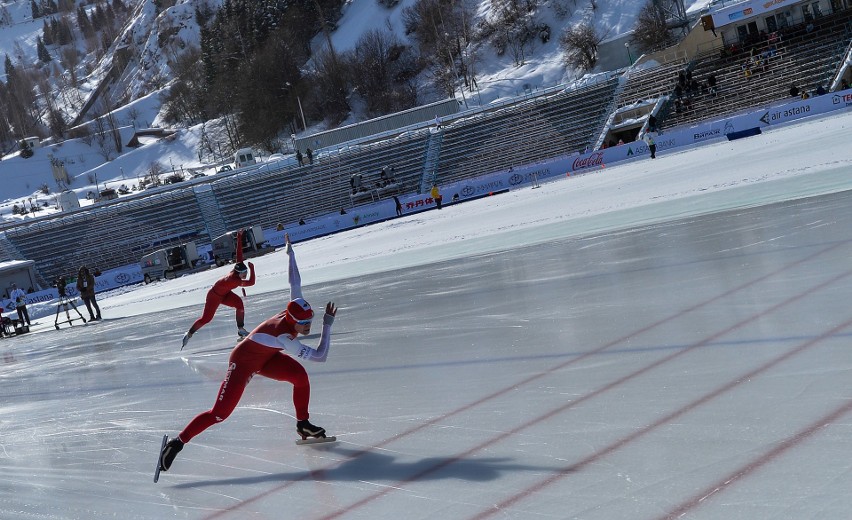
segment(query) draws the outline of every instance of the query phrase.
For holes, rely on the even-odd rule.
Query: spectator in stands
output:
[[[303,166],[303,156],[300,150],[297,150],[296,153],[296,158],[299,165],[299,166]]]
[[[366,191],[362,184],[362,175],[357,173],[350,176],[350,184],[352,191],[352,195],[356,194],[360,191]]]
[[[744,62],[741,66],[743,72],[746,79],[750,79],[752,75],[751,64],[751,60],[750,58]]]
[[[697,80],[693,79],[690,81],[689,88],[691,92],[691,93],[696,94],[700,91],[700,86]]]
[[[803,90],[801,93],[801,99],[809,99],[810,97],[810,96],[807,91]]]
[[[821,85],[822,84],[818,85],[815,91],[815,95],[818,96],[820,96],[826,94],[826,89]]]
[[[276,227],[276,231],[282,231],[284,230],[284,226],[283,223],[278,223]]]
[[[311,149],[307,147],[306,151],[306,155],[308,159],[309,164],[313,165],[313,153]]]
[[[436,114],[434,121],[435,126],[436,130],[442,129],[441,128],[441,120],[439,116],[437,115]]]
[[[393,196],[393,197],[395,204],[396,214],[397,216],[401,216],[403,211],[402,210],[402,206],[400,201],[398,197],[397,196]]]
[[[300,218],[299,223],[299,225],[305,225],[305,223],[304,218]]]
[[[440,193],[439,189],[436,184],[433,184],[431,189],[430,194],[439,210],[442,208],[442,196]]]
[[[101,320],[101,312],[97,303],[95,295],[95,278],[85,265],[80,267],[77,278],[76,286],[81,298],[85,305],[90,315],[91,321]],[[91,310],[94,307],[96,314]]]
[[[790,87],[789,93],[791,97],[799,97],[800,93],[800,91],[798,87],[794,84]]]
[[[656,117],[652,114],[650,114],[648,118],[648,131],[657,131],[657,121]]]
[[[841,81],[840,90],[846,90],[850,88],[850,84],[848,80],[845,78],[844,77]]]
[[[340,210],[340,214],[343,215],[347,214],[347,211],[346,213],[345,208],[341,208]]]
[[[710,74],[707,79],[707,84],[709,88],[710,95],[715,97],[717,95],[717,91],[716,87],[717,83],[715,74]]]

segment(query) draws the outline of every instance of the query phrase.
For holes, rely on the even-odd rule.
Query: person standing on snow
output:
[[[168,471],[179,451],[196,436],[211,426],[228,418],[237,405],[247,385],[255,374],[293,384],[293,402],[297,419],[296,431],[304,440],[309,437],[326,438],[325,429],[309,423],[310,380],[305,369],[296,359],[319,362],[325,362],[330,348],[331,329],[337,310],[333,302],[327,303],[318,347],[314,348],[299,342],[298,335],[309,335],[314,314],[310,304],[302,297],[301,280],[289,235],[286,235],[286,249],[289,256],[289,268],[290,300],[285,309],[262,323],[235,347],[229,358],[228,369],[212,408],[196,416],[178,435],[167,442],[160,453],[159,471]]]
[[[254,263],[248,262],[248,266],[243,262],[242,239],[244,230],[240,230],[236,237],[235,266],[227,275],[217,281],[207,293],[205,305],[201,317],[197,319],[183,337],[181,350],[185,347],[189,340],[199,329],[212,320],[219,305],[225,305],[236,309],[236,321],[239,336],[244,337],[250,333],[244,328],[244,305],[242,299],[231,291],[238,287],[252,286],[255,282]]]
[[[26,322],[27,326],[31,326],[30,319],[26,305],[26,292],[19,288],[18,288],[15,283],[11,284],[12,290],[9,297],[15,302],[16,309],[19,319],[19,321],[22,326]]]
[[[101,320],[101,312],[96,300],[96,285],[94,276],[86,266],[81,266],[78,272],[76,286],[81,298],[89,312],[91,321]],[[91,310],[94,307],[96,314]]]
[[[437,185],[433,184],[431,189],[430,194],[434,201],[438,210],[442,209],[442,196]]]
[[[650,131],[645,134],[643,138],[647,145],[650,152],[650,156],[653,160],[656,156],[656,141],[655,143],[656,132],[650,132]]]

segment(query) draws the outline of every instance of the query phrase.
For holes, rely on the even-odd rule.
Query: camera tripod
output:
[[[70,324],[74,321],[80,319],[83,323],[87,322],[78,309],[72,298],[62,295],[57,305],[55,327],[59,331],[59,323],[66,323]],[[72,318],[69,311],[69,304],[73,308],[80,318]],[[66,320],[59,322],[60,313],[63,309],[65,312]]]

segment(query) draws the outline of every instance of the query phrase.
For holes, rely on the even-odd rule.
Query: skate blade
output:
[[[301,439],[294,441],[298,445],[304,445],[321,444],[334,442],[337,440],[335,436],[330,436],[332,437],[316,438]]]
[[[163,450],[165,447],[168,440],[168,435],[164,435],[162,440],[161,447],[157,455],[157,459],[153,481],[157,484],[159,477],[161,471],[160,460]]]

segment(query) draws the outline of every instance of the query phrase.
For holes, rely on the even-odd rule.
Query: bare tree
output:
[[[110,138],[105,119],[102,113],[95,113],[95,116],[92,122],[93,129],[92,136],[99,153],[104,159],[105,161],[109,161],[112,159],[114,150],[112,142]]]
[[[651,0],[648,0],[639,13],[633,35],[631,39],[642,51],[648,51],[665,47],[673,43],[674,39],[667,25],[666,13],[659,4]]]
[[[595,29],[590,23],[586,22],[574,27],[569,28],[564,31],[560,38],[560,44],[565,54],[566,63],[570,66],[586,71],[592,70],[597,62],[597,47],[604,38],[596,33]]]
[[[315,68],[312,75],[312,82],[315,86],[314,95],[311,99],[314,112],[318,114],[323,114],[334,124],[341,122],[351,110],[347,99],[348,95],[349,74],[342,61],[337,59],[336,55],[327,49],[323,49],[314,56],[314,62]]]
[[[350,58],[353,86],[366,102],[368,111],[374,116],[413,107],[416,103],[416,95],[412,99],[410,85],[406,80],[415,76],[419,70],[408,48],[389,30],[372,30],[364,34],[358,41]]]

